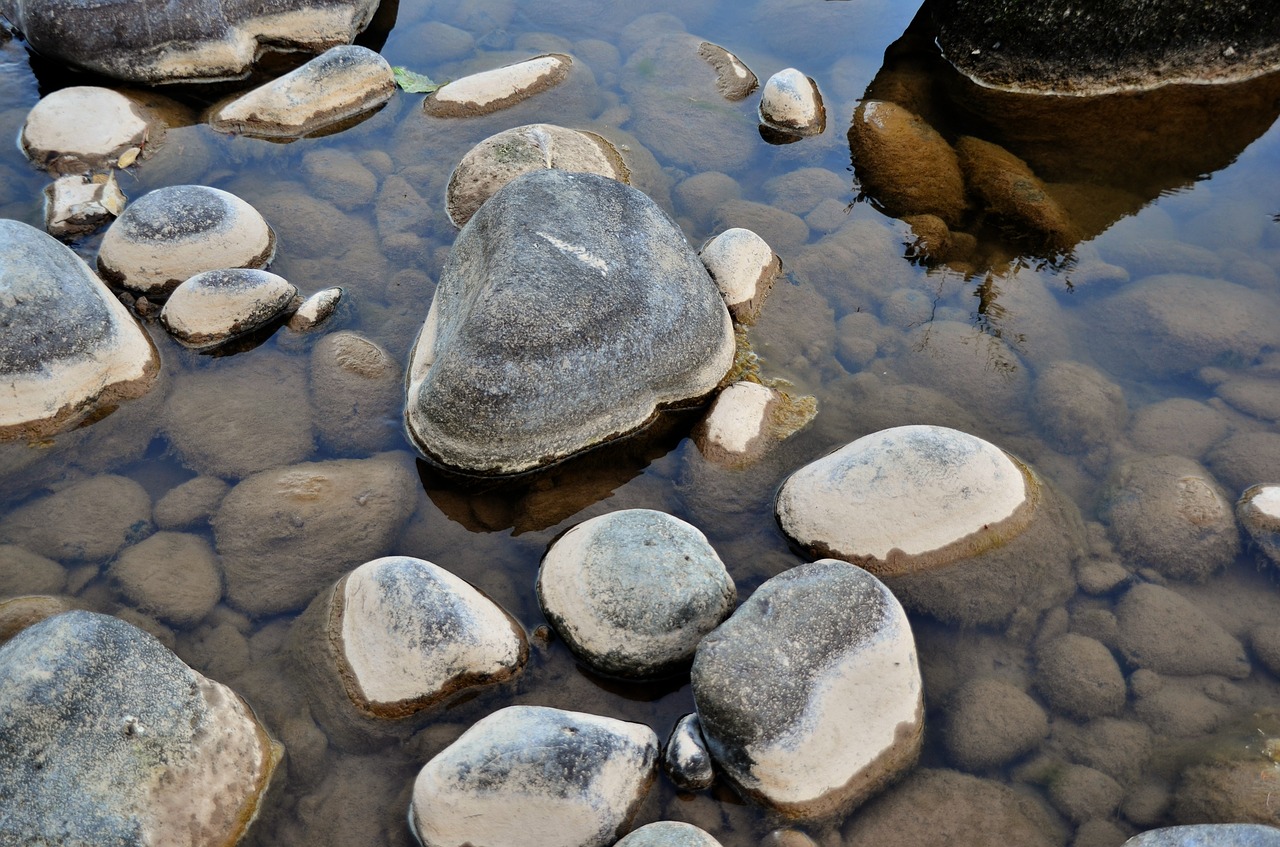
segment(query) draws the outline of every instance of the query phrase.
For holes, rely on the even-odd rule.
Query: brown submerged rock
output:
[[[877,100],[865,100],[855,111],[848,135],[855,163],[855,173],[863,191],[889,214],[896,217],[927,214],[935,215],[949,226],[958,224],[966,208],[965,186],[956,153],[941,135],[921,117],[896,104]]]

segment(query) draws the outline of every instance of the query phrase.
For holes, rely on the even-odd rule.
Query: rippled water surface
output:
[[[514,109],[476,120],[427,119],[419,95],[399,93],[377,113],[343,131],[286,144],[219,135],[198,124],[172,130],[162,150],[120,179],[130,198],[168,184],[201,183],[234,192],[259,208],[280,237],[274,270],[306,292],[343,285],[347,302],[327,330],[359,330],[404,363],[455,232],[441,209],[448,175],[465,150],[497,130],[537,121],[598,130],[630,147],[637,182],[674,216],[694,246],[729,225],[753,227],[777,249],[787,270],[749,336],[764,373],[818,398],[817,420],[754,468],[730,472],[704,462],[679,419],[665,433],[509,489],[476,492],[422,471],[412,518],[383,553],[422,556],[467,578],[512,612],[531,633],[545,625],[532,590],[539,558],[558,533],[592,515],[632,506],[667,510],[704,530],[745,597],[765,579],[803,561],[772,520],[772,493],[789,471],[865,433],[905,423],[938,423],[972,431],[1019,455],[1080,506],[1097,557],[1113,560],[1096,508],[1107,478],[1123,457],[1172,451],[1207,463],[1233,499],[1249,483],[1280,480],[1276,391],[1278,330],[1247,356],[1229,351],[1188,367],[1163,367],[1165,338],[1125,318],[1118,297],[1147,277],[1174,272],[1227,281],[1272,300],[1280,293],[1280,152],[1274,79],[1226,89],[1116,98],[1106,104],[1012,104],[979,96],[928,51],[929,37],[902,39],[915,10],[892,0],[623,3],[417,0],[380,13],[380,29],[362,37],[389,59],[441,81],[551,50],[571,53],[591,69],[597,89],[571,99],[548,92]],[[104,561],[66,564],[62,591],[91,608],[122,614],[158,633],[187,663],[245,695],[289,751],[270,798],[245,843],[253,845],[410,844],[405,818],[411,781],[420,766],[482,715],[510,703],[553,705],[645,722],[663,738],[693,703],[686,679],[646,687],[600,679],[578,668],[561,642],[535,637],[531,662],[519,680],[418,719],[389,743],[339,751],[305,716],[305,696],[290,680],[289,615],[255,620],[223,604],[189,628],[166,627],[131,608]],[[279,333],[231,356],[200,356],[180,348],[152,323],[165,374],[153,394],[89,427],[40,445],[8,445],[0,455],[0,515],[89,476],[110,472],[139,481],[155,502],[197,473],[171,431],[174,404],[204,402],[203,417],[239,434],[247,449],[283,425],[313,436],[307,365],[318,337]],[[965,250],[929,256],[911,229],[860,192],[845,133],[869,85],[877,97],[909,100],[947,136],[972,135],[1008,146],[1071,198],[1080,240],[1046,248],[1041,238],[973,212]],[[1272,777],[1253,737],[1272,734],[1280,684],[1256,659],[1249,678],[1199,681],[1217,691],[1209,734],[1158,734],[1121,789],[1147,805],[1065,800],[1059,783],[1073,721],[1051,714],[1051,740],[1004,772],[986,773],[1064,811],[1049,838],[1065,844],[1078,822],[1105,820],[1087,832],[1100,843],[1171,819],[1164,807],[1186,764],[1230,748],[1255,757],[1259,781]],[[649,37],[681,29],[731,49],[762,78],[793,65],[818,81],[829,121],[823,135],[780,146],[760,138],[751,97],[741,104],[702,102],[718,129],[737,127],[740,146],[693,155],[702,128],[680,118],[658,128],[664,87],[624,86],[628,56]],[[941,741],[950,696],[970,677],[992,676],[1033,692],[1035,639],[1070,629],[1107,641],[1119,592],[1080,593],[1061,608],[1001,632],[916,620],[929,723],[922,767],[949,767]],[[1122,389],[1129,413],[1106,438],[1061,439],[1061,403],[1048,413],[1036,378],[1061,360],[1088,363]],[[1171,584],[1243,643],[1280,612],[1276,579],[1248,553],[1204,584]],[[777,824],[724,789],[682,796],[660,777],[637,820],[688,819],[730,845],[753,844]],[[0,134],[16,139],[26,112],[44,92],[83,81],[31,63],[19,40],[0,43]],[[10,143],[0,154],[0,215],[40,226],[44,176]],[[317,167],[318,151],[347,151],[378,179],[375,201],[351,207],[339,168]],[[1167,303],[1184,336],[1233,336],[1225,321],[1231,287],[1189,313]],[[198,396],[220,372],[255,380],[257,402],[225,406]],[[852,839],[851,821],[806,828],[823,844]],[[390,433],[383,448],[412,451],[394,416],[367,422]],[[368,455],[332,442],[290,462]],[[32,590],[0,561],[0,592]],[[182,88],[168,93],[199,107],[214,95]],[[99,236],[72,245],[92,262]],[[726,196],[700,174],[725,173]]]

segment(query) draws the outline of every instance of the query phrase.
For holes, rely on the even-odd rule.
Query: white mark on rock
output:
[[[562,252],[572,256],[584,264],[596,269],[603,275],[607,276],[607,266],[606,262],[583,247],[570,244],[544,232],[538,232],[537,235],[544,239]]]

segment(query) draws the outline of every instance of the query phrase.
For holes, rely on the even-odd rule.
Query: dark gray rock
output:
[[[493,195],[461,231],[451,251],[411,359],[406,414],[408,432],[425,455],[446,466],[474,473],[513,474],[549,464],[645,426],[660,408],[696,400],[710,393],[729,370],[735,351],[731,320],[715,285],[679,231],[649,198],[632,188],[596,175],[547,170],[521,175]]]
[[[677,723],[667,741],[663,751],[662,763],[665,771],[677,787],[685,791],[700,791],[710,787],[714,781],[714,772],[712,760],[701,732],[700,724],[697,714],[690,714],[682,717]]]

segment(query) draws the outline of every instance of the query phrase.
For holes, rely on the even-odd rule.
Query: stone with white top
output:
[[[45,188],[45,230],[61,240],[92,232],[114,219],[125,207],[127,198],[120,189],[114,175],[76,175],[61,176]]]
[[[616,843],[615,847],[721,847],[720,842],[704,830],[691,824],[674,821],[660,821],[645,825],[633,831]]]
[[[287,325],[290,330],[301,333],[309,332],[319,327],[335,314],[344,295],[344,289],[340,287],[326,288],[307,296],[289,318]]]
[[[599,716],[536,706],[509,706],[482,719],[423,767],[414,782],[408,820],[413,833],[423,847],[461,847],[468,844],[495,847],[608,847],[626,832],[655,775],[659,739],[647,726]]]
[[[690,661],[699,641],[729,615],[736,600],[736,588],[718,555],[697,528],[673,516],[649,509],[630,509],[605,514],[580,523],[555,541],[544,556],[537,580],[537,594],[545,616],[579,659],[601,674],[629,678],[651,678],[668,674]]]
[[[1236,516],[1240,524],[1246,531],[1253,544],[1275,565],[1280,565],[1280,484],[1259,484],[1250,487],[1243,492],[1235,507]]]
[[[467,76],[443,85],[424,100],[426,114],[437,117],[466,117],[484,115],[506,108],[555,87],[567,78],[574,60],[566,54],[552,53],[538,56],[513,64]]]
[[[341,45],[330,49],[292,71],[215,108],[208,122],[217,131],[267,138],[294,138],[303,136],[349,118],[360,115],[387,102],[397,89],[390,65],[380,54],[359,45]]]
[[[80,174],[108,169],[117,165],[120,156],[132,148],[142,149],[154,133],[158,135],[161,124],[156,114],[136,101],[111,89],[94,86],[74,86],[55,91],[42,98],[29,112],[21,132],[20,143],[24,152],[35,165],[56,174]]]
[[[949,621],[990,625],[1006,624],[1016,612],[1035,613],[1064,600],[1074,590],[1073,563],[1082,553],[1083,527],[1077,511],[1026,466],[995,445],[963,432],[940,426],[915,425],[892,428],[869,434],[798,470],[784,482],[777,496],[776,511],[784,532],[812,554],[836,557],[863,566],[889,583],[906,607]]]
[[[276,240],[273,230],[255,209],[241,198],[219,189],[197,185],[177,185],[154,190],[132,202],[105,233],[97,258],[98,270],[107,282],[143,296],[165,298],[182,282],[200,272],[230,268],[264,268],[274,256]]]
[[[716,89],[729,101],[739,101],[751,94],[758,86],[758,79],[740,58],[720,45],[704,41],[699,45],[698,54],[717,72]]]
[[[814,80],[795,68],[786,68],[772,75],[763,87],[759,109],[760,120],[764,125],[780,132],[803,136],[817,135],[825,131],[826,113],[821,94]]]
[[[767,581],[723,624],[700,643],[691,674],[692,690],[704,738],[719,770],[750,798],[789,817],[811,819],[833,817],[850,811],[910,769],[918,758],[923,738],[922,684],[912,631],[902,608],[888,588],[870,573],[844,562],[828,559],[793,568]]]
[[[717,395],[708,412],[693,430],[692,437],[699,451],[708,461],[728,468],[742,468],[759,461],[772,447],[806,426],[816,415],[816,399],[810,396],[796,397],[780,390],[750,381],[733,383]]]
[[[194,275],[176,287],[160,312],[160,321],[179,342],[192,349],[205,350],[217,347],[233,339],[265,327],[284,313],[298,293],[296,287],[280,276],[266,271],[247,268],[233,268],[205,272]]]
[[[764,301],[781,270],[781,260],[765,240],[751,230],[735,227],[726,230],[704,244],[699,255],[710,274],[717,284],[735,321],[741,324],[752,325],[758,317]]]
[[[155,383],[160,367],[159,355],[144,329],[71,249],[40,230],[18,221],[0,219],[0,307],[5,330],[0,335],[0,441],[20,439],[39,440],[73,428],[96,413],[148,393]]]
[[[691,792],[705,790],[714,783],[714,766],[702,734],[697,713],[684,715],[674,727],[664,747],[662,760],[663,768],[679,790]]]

